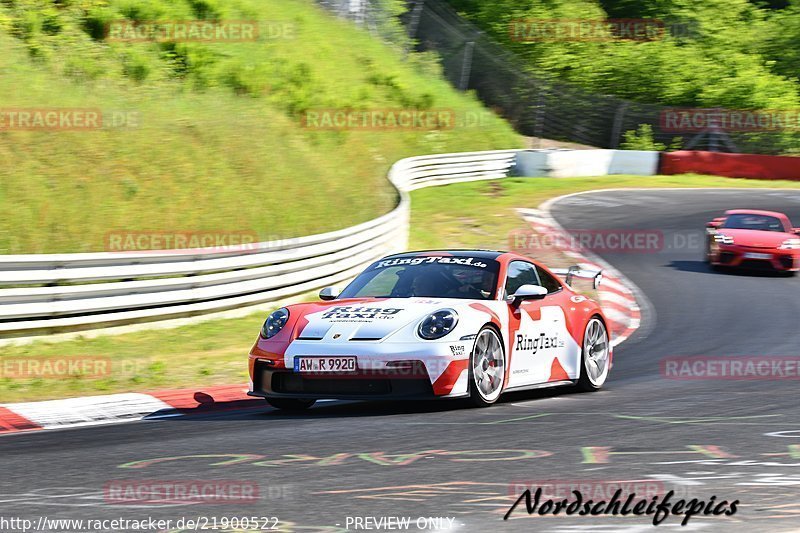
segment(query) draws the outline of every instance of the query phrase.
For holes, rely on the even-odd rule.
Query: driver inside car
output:
[[[417,297],[442,297],[443,293],[446,289],[446,281],[440,273],[432,270],[423,269],[413,280],[411,286],[411,295]]]
[[[487,299],[492,295],[494,282],[493,276],[489,273],[482,273],[479,283],[477,280],[471,282],[465,279],[457,288],[449,292],[448,297],[483,299]]]

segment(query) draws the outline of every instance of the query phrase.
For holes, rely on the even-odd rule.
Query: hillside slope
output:
[[[57,3],[17,0],[0,4],[0,94],[3,121],[0,128],[0,254],[103,251],[109,233],[147,231],[255,232],[262,240],[304,235],[348,226],[386,212],[396,200],[384,177],[390,163],[412,154],[517,147],[523,142],[506,123],[484,109],[472,96],[457,93],[439,76],[437,63],[429,56],[414,54],[404,59],[401,51],[301,0],[146,0],[71,0]],[[321,109],[398,109],[452,110],[459,126],[447,129],[321,131],[303,126],[305,112]],[[109,30],[126,21],[184,21],[197,19],[258,21],[259,33],[254,41],[166,42],[131,42],[109,39]],[[67,108],[98,110],[103,119],[97,129],[22,128],[14,113]]]

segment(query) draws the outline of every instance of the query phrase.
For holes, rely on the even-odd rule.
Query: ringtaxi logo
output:
[[[471,257],[430,256],[422,257],[411,257],[383,260],[374,265],[372,269],[378,269],[406,265],[414,266],[422,264],[449,264],[467,266],[478,268],[486,268],[487,264],[478,259]]]
[[[104,499],[108,504],[127,505],[146,505],[186,503],[213,504],[250,504],[259,502],[259,484],[246,480],[113,480],[104,485]]]
[[[322,315],[322,319],[393,319],[404,310],[398,308],[375,308],[352,306],[337,306],[328,310]]]
[[[119,252],[162,253],[166,252],[185,253],[194,251],[206,253],[211,252],[255,252],[262,249],[257,232],[246,230],[244,231],[132,231],[110,232],[105,235],[105,250],[109,252]]]
[[[660,360],[660,373],[664,378],[677,380],[800,380],[800,356],[778,357],[773,356],[717,357],[696,356],[694,357],[670,357]]]

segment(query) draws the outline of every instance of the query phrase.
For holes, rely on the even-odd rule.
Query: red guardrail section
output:
[[[800,180],[800,157],[778,156],[709,152],[701,151],[678,151],[661,154],[659,174],[674,174],[697,173],[731,177],[773,180]]]

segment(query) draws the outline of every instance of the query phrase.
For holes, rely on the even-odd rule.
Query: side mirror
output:
[[[331,301],[336,299],[342,292],[336,287],[326,287],[321,290],[319,294],[319,298],[324,301]]]
[[[548,292],[546,288],[536,285],[527,284],[520,286],[513,295],[509,295],[507,299],[510,304],[514,306],[519,306],[524,300],[540,300],[547,296]]]
[[[800,235],[800,228],[793,228],[793,232],[796,234]]]

